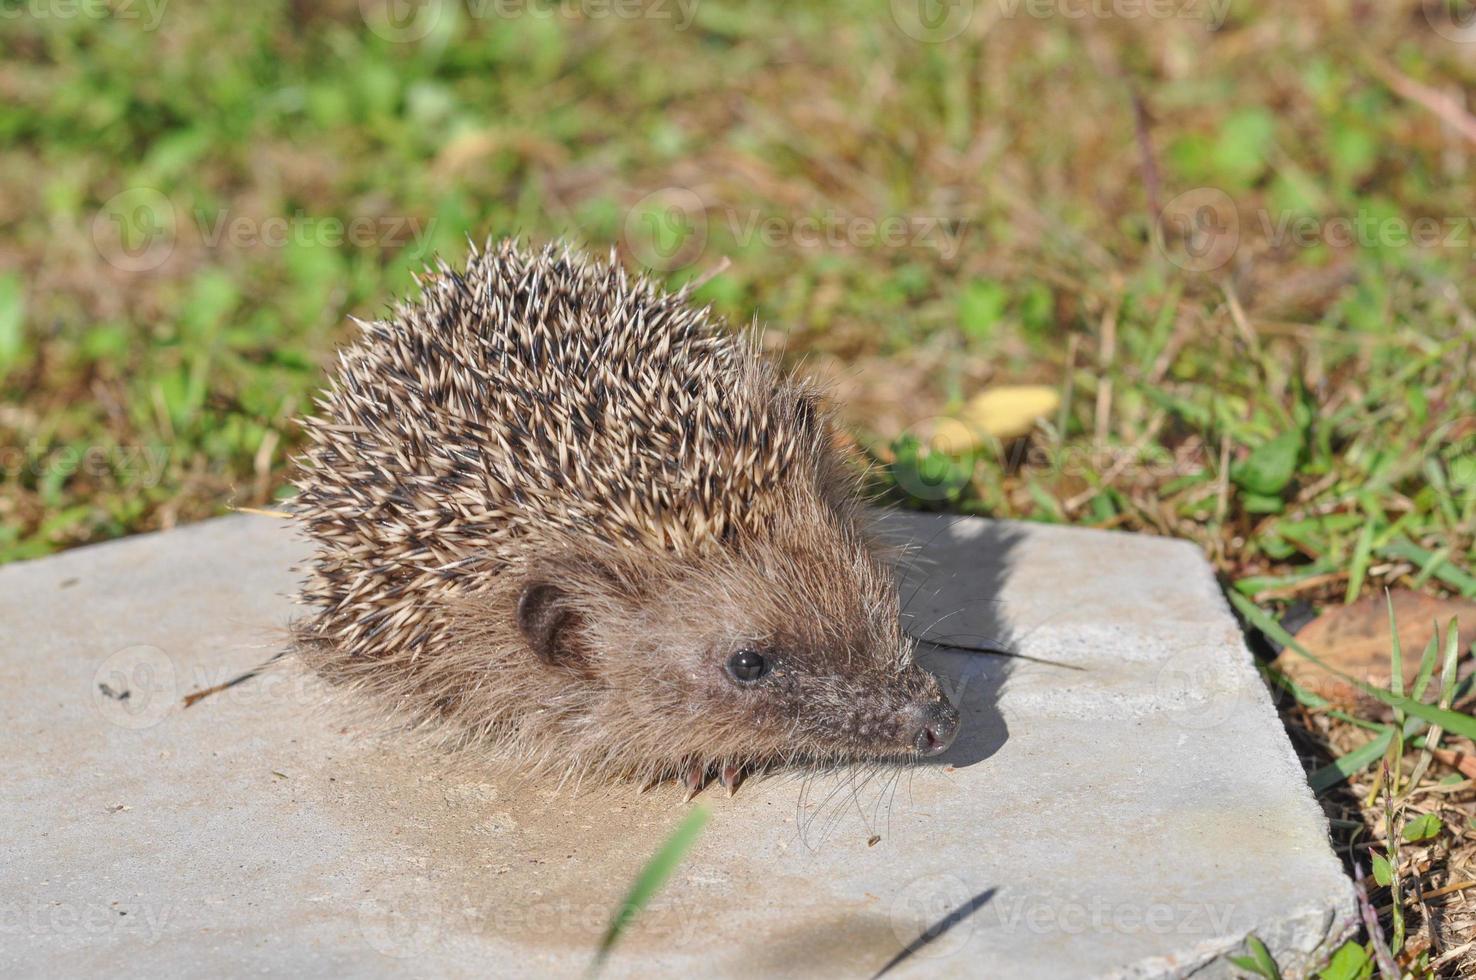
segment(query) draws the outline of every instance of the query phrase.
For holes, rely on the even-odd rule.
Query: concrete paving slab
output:
[[[872,976],[1056,977],[1228,975],[1224,954],[1256,932],[1293,976],[1354,928],[1353,891],[1326,842],[1324,821],[1210,571],[1191,545],[1134,535],[896,514],[889,526],[920,546],[905,579],[913,632],[1004,645],[1049,663],[958,653],[928,655],[965,711],[965,733],[939,764],[913,767],[895,782],[843,774],[754,780],[731,800],[708,793],[712,818],[699,844],[610,961],[609,974]],[[627,786],[580,797],[416,747],[329,709],[316,679],[287,669],[181,708],[181,697],[263,661],[280,643],[303,545],[280,520],[239,516],[0,568],[0,682],[9,696],[3,729],[5,858],[0,864],[0,974],[11,976],[357,975],[388,976],[578,975],[636,870],[682,816],[674,789],[638,796]]]

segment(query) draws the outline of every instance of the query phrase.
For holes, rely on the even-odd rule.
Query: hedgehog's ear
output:
[[[542,662],[551,666],[580,667],[583,658],[574,641],[579,617],[566,591],[551,583],[535,578],[524,585],[516,607],[517,626],[535,654]]]

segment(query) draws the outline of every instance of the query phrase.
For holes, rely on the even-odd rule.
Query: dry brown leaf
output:
[[[1439,762],[1455,769],[1467,777],[1476,778],[1476,757],[1460,752],[1437,748],[1431,751],[1431,755]]]
[[[1373,686],[1387,687],[1391,678],[1390,662],[1391,646],[1388,605],[1383,595],[1366,597],[1350,605],[1331,607],[1295,634],[1299,643],[1330,665]],[[1436,622],[1442,631],[1453,616],[1459,619],[1461,650],[1468,649],[1476,635],[1476,602],[1458,599],[1442,599],[1403,589],[1390,594],[1398,627],[1406,692],[1411,688],[1418,673],[1422,653],[1434,633]],[[1301,686],[1337,704],[1375,710],[1379,705],[1348,683],[1287,648],[1276,658],[1276,666]],[[1439,659],[1433,684],[1439,682]]]

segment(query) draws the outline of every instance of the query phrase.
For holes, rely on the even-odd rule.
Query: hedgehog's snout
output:
[[[960,728],[960,716],[956,708],[945,699],[933,701],[912,706],[905,711],[904,730],[908,734],[906,739],[920,756],[929,757],[940,755],[952,745]]]

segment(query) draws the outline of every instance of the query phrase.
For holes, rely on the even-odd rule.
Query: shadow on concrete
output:
[[[873,976],[872,980],[877,980],[944,935],[990,901],[997,890],[992,887],[982,891],[929,926],[916,938],[900,951]]]
[[[1018,634],[1008,619],[1000,599],[1021,533],[1015,526],[947,515],[893,514],[881,524],[881,532],[887,541],[905,544],[908,551],[899,569],[905,631],[918,640],[918,662],[937,676],[945,692],[960,711],[962,730],[949,751],[925,764],[965,767],[988,759],[1007,741],[1009,731],[996,703],[1016,660],[998,653],[964,651],[937,646],[927,641],[1005,651],[1018,650]]]

